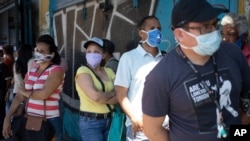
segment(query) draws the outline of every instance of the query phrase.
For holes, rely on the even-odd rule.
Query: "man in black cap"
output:
[[[246,60],[240,49],[233,45],[225,42],[221,42],[220,32],[218,31],[217,18],[220,14],[227,11],[225,8],[213,6],[205,0],[179,0],[174,7],[172,13],[172,26],[173,32],[178,43],[177,47],[173,50],[160,62],[156,66],[149,74],[146,78],[143,93],[142,104],[144,132],[150,141],[206,141],[229,140],[229,126],[233,124],[240,124],[240,110],[244,111],[250,116],[249,108],[245,108],[249,105],[250,85],[250,70]],[[169,117],[169,130],[163,129],[162,124],[167,114]],[[239,102],[245,107],[240,107]]]

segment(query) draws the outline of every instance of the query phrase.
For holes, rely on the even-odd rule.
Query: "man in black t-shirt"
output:
[[[221,35],[218,29],[218,23],[217,16],[222,13],[228,10],[222,7],[214,7],[205,0],[179,0],[174,7],[172,13],[172,21],[171,21],[173,32],[178,43],[177,47],[166,55],[146,77],[143,93],[142,103],[143,119],[143,130],[150,141],[210,141],[229,140],[229,126],[235,124],[241,124],[241,118],[240,114],[241,110],[250,115],[249,109],[241,107],[239,103],[249,104],[250,90],[250,71],[247,61],[239,48],[233,44],[222,42]],[[163,129],[162,124],[167,114],[169,117],[169,130]]]

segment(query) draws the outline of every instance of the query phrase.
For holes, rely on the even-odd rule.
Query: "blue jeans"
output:
[[[59,117],[54,117],[56,118],[47,119],[49,123],[50,122],[52,124],[55,129],[55,133],[57,138],[57,141],[62,141],[61,138],[61,124],[60,126],[61,122],[61,118]]]
[[[98,119],[81,116],[79,118],[79,127],[81,139],[83,141],[106,141],[108,136],[109,131],[111,123],[111,119],[110,118],[104,119]]]
[[[149,141],[149,140],[145,135],[143,132],[136,132],[135,135],[133,134],[132,125],[131,125],[127,127],[127,133],[126,134],[127,138],[126,136],[126,141]]]

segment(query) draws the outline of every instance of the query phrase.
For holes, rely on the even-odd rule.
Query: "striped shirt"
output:
[[[46,108],[45,108],[44,104],[44,100],[35,100],[31,98],[29,100],[27,104],[27,112],[29,115],[40,116],[44,116],[44,108],[46,112],[46,117],[47,119],[50,118],[58,117],[60,115],[59,110],[59,101],[62,88],[64,81],[62,81],[62,82],[59,86],[48,99],[45,100]],[[64,70],[59,66],[57,65],[52,65],[44,71],[39,75],[37,72],[38,67],[32,68],[31,68],[29,72],[26,74],[25,78],[25,88],[27,91],[38,90],[43,88],[46,81],[51,72],[62,71]]]

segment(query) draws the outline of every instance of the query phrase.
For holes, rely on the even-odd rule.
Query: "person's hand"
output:
[[[137,132],[142,132],[143,130],[143,123],[141,119],[137,118],[133,118],[132,120],[131,118],[132,125],[132,129],[135,136],[136,131]]]
[[[3,126],[2,134],[5,139],[8,139],[12,133],[11,132],[11,121],[9,117],[5,117],[4,121]]]

